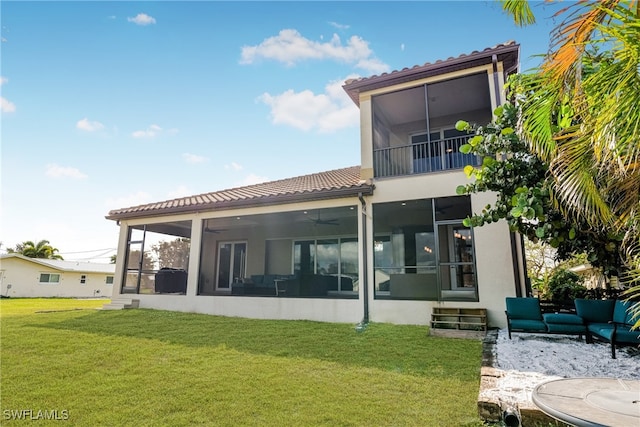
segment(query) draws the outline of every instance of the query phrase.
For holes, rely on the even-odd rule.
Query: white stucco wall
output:
[[[1,291],[3,296],[18,297],[110,297],[114,286],[106,283],[106,277],[114,274],[87,272],[77,272],[63,271],[17,258],[5,258],[1,260],[2,276]],[[40,273],[60,274],[60,283],[40,283]],[[80,283],[81,275],[86,275],[85,284]]]
[[[357,323],[363,319],[363,307],[362,300],[350,299],[308,298],[247,297],[239,296],[153,295],[135,295],[129,294],[125,297],[139,299],[141,308],[161,309],[186,312],[194,312],[215,315],[264,319],[309,320],[327,322],[350,323]]]

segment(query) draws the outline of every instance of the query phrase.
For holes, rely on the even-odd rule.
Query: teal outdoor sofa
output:
[[[506,310],[508,333],[510,340],[512,332],[544,333],[559,334],[586,335],[587,330],[583,319],[575,314],[569,313],[542,313],[539,299],[530,297],[523,298],[513,297],[506,297]]]
[[[587,329],[586,334],[586,339],[587,343],[592,343],[594,338],[611,343],[611,355],[614,360],[616,357],[616,346],[640,346],[640,329],[632,330],[635,321],[634,314],[630,309],[633,304],[632,302],[619,300],[597,300],[575,299],[576,314],[584,320]]]

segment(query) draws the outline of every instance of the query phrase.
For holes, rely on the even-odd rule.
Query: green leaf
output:
[[[503,107],[502,106],[498,106],[495,110],[494,108],[494,115],[500,117],[498,116],[502,116],[503,111]]]
[[[470,127],[469,123],[465,121],[461,120],[460,120],[456,122],[455,126],[456,130],[460,131],[464,131],[469,129]]]
[[[569,232],[569,239],[571,240],[575,239],[576,235],[576,230],[573,228],[571,228]]]
[[[459,195],[463,195],[467,193],[466,186],[462,185],[458,185],[456,189],[456,194]]]
[[[503,135],[504,136],[513,134],[514,132],[514,130],[512,128],[508,127],[503,129],[502,128],[501,135]]]
[[[463,225],[466,227],[470,227],[472,226],[471,219],[469,218],[465,218],[463,221]]]
[[[473,147],[469,144],[464,144],[460,146],[459,151],[464,154],[468,154],[471,152],[472,148]]]
[[[484,137],[480,135],[476,135],[468,141],[468,145],[469,144],[474,147],[475,147],[481,143],[484,139]]]
[[[467,177],[472,177],[470,176],[474,173],[475,169],[473,166],[469,165],[468,165],[464,167],[464,173],[465,173]]]
[[[571,126],[572,121],[570,117],[562,117],[560,121],[559,122],[559,126],[561,129],[565,129]]]
[[[544,227],[538,227],[535,232],[535,235],[539,238],[543,238],[545,234],[545,232]]]
[[[523,212],[523,208],[519,206],[515,206],[517,207],[512,208],[510,212],[513,217],[518,218],[522,216]]]
[[[485,156],[484,158],[483,156],[482,165],[484,167],[490,167],[496,164],[497,162],[494,157],[489,156]]]

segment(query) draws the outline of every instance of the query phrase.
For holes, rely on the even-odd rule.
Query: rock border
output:
[[[567,426],[567,424],[558,421],[542,412],[531,400],[530,395],[531,390],[521,389],[515,390],[520,397],[514,399],[512,390],[504,393],[504,398],[500,397],[501,393],[499,384],[501,379],[506,376],[506,372],[495,367],[496,357],[496,345],[498,334],[498,329],[490,329],[482,342],[482,360],[480,386],[477,404],[478,414],[482,420],[488,423],[503,423],[504,412],[508,409],[513,411],[513,416],[519,417],[521,427],[550,426]]]

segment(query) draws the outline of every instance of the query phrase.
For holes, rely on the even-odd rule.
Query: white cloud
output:
[[[3,97],[0,97],[0,110],[4,113],[11,113],[16,111],[16,107],[14,103]],[[0,86],[4,85],[4,84],[8,83],[8,79],[4,76],[0,76]]]
[[[183,153],[182,158],[188,163],[194,164],[203,163],[208,161],[208,158],[201,156],[189,153]]]
[[[167,198],[172,199],[180,198],[189,196],[193,195],[193,192],[185,186],[183,185],[182,185],[172,190],[167,193]]]
[[[266,93],[257,99],[263,102],[271,108],[271,118],[273,123],[291,126],[306,131],[316,129],[320,132],[332,132],[344,128],[357,125],[359,121],[359,111],[342,88],[343,80],[337,80],[329,83],[325,88],[325,94],[315,94],[308,89],[301,92],[296,92],[290,89],[278,95],[273,95]]]
[[[376,58],[365,58],[357,62],[356,66],[361,69],[366,70],[370,73],[375,74],[381,74],[389,71],[389,66],[383,62]]]
[[[52,178],[61,178],[84,179],[88,176],[76,168],[72,167],[66,167],[60,166],[56,164],[48,164],[46,167],[45,175]]]
[[[235,162],[231,162],[233,163],[224,166],[224,168],[228,170],[239,171],[243,169],[243,166]]]
[[[159,136],[164,134],[173,135],[178,134],[178,129],[174,128],[166,130],[155,124],[151,124],[146,130],[140,130],[132,132],[131,136],[135,138],[142,139],[151,139]]]
[[[128,22],[132,22],[138,25],[142,26],[146,26],[151,24],[155,24],[156,22],[155,18],[152,17],[144,13],[140,13],[133,18],[129,17],[127,18]]]
[[[15,104],[3,97],[0,97],[0,107],[2,112],[5,113],[11,113],[16,111],[16,107]]]
[[[275,60],[293,66],[296,62],[311,59],[327,59],[354,65],[365,70],[370,73],[378,73],[390,70],[389,66],[375,58],[367,42],[358,36],[351,36],[344,46],[338,35],[334,34],[329,42],[319,42],[310,40],[304,37],[297,31],[293,29],[285,29],[280,31],[278,35],[266,39],[257,46],[242,46],[241,59],[241,64],[250,64],[261,58]]]
[[[332,21],[328,22],[329,25],[341,30],[345,30],[350,28],[350,26],[348,25],[342,24],[335,22]]]
[[[269,181],[269,177],[260,176],[253,174],[249,174],[251,175],[246,176],[243,180],[236,183],[236,186],[246,186],[265,182]]]
[[[79,120],[76,124],[76,128],[85,131],[89,132],[93,132],[98,131],[104,129],[104,125],[101,123],[97,121],[90,121],[86,118]]]
[[[150,194],[146,192],[141,191],[124,196],[113,198],[109,198],[105,201],[105,205],[110,209],[116,209],[135,206],[145,204],[151,202],[152,198]]]

